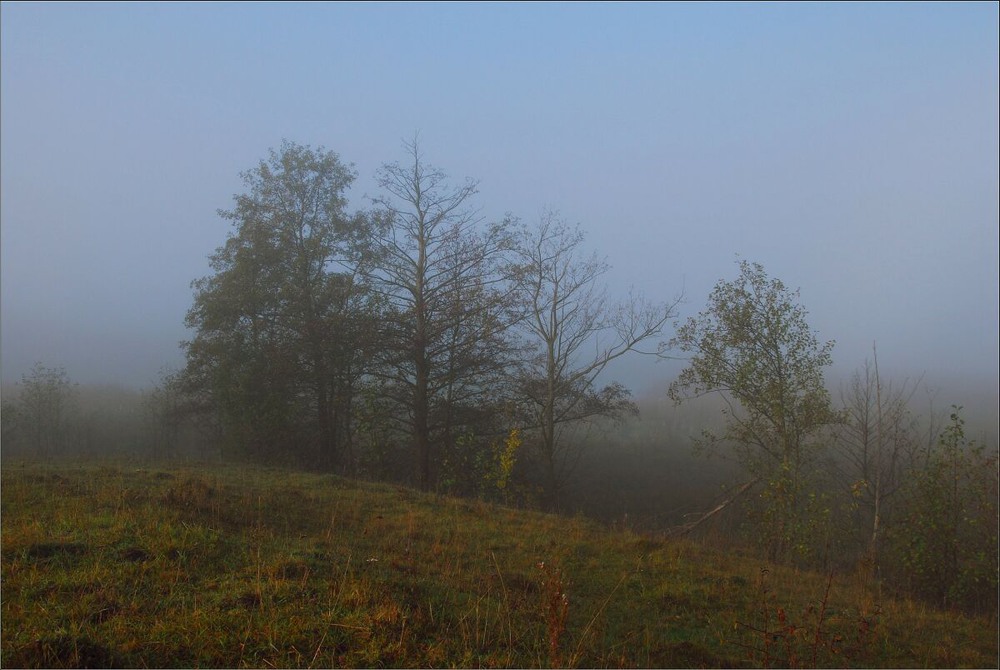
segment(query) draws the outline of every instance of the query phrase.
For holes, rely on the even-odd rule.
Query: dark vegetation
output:
[[[244,176],[246,190],[222,216],[234,224],[227,242],[211,256],[212,275],[195,281],[184,369],[165,372],[157,388],[141,394],[114,388],[77,388],[62,369],[38,365],[3,395],[4,662],[40,664],[659,665],[976,664],[916,644],[909,626],[968,625],[955,610],[997,621],[998,483],[995,416],[982,436],[968,432],[961,407],[945,413],[919,407],[921,385],[882,379],[876,354],[835,394],[824,377],[835,344],[816,340],[798,295],[755,263],[740,262],[736,279],[720,281],[699,314],[675,325],[677,301],[655,305],[636,295],[613,301],[602,283],[608,263],[586,250],[583,234],[549,211],[531,226],[510,216],[488,221],[474,209],[475,182],[454,186],[424,159],[416,141],[405,145],[407,160],[381,168],[381,192],[366,211],[347,212],[346,192],[355,175],[333,152],[286,143]],[[660,399],[638,403],[625,385],[613,380],[614,362],[627,355],[683,356],[686,365]],[[644,565],[668,565],[673,553],[714,558],[680,590],[641,575]],[[193,629],[154,608],[150,620],[116,615],[149,610],[147,588],[177,599]],[[99,457],[144,470],[39,468],[31,464]],[[775,575],[834,574],[803,580],[813,591],[779,596]],[[162,652],[141,650],[129,625],[153,627]],[[611,624],[612,611],[646,607],[642,625]],[[340,506],[349,507],[349,533],[334,536]],[[201,634],[232,625],[217,649]],[[204,477],[176,467],[194,462],[214,464]],[[943,610],[909,619],[916,610],[909,597]],[[848,582],[852,611],[831,604]],[[611,535],[570,516],[577,512],[605,523]],[[713,599],[736,599],[732,622]],[[561,599],[574,584],[585,606]],[[515,507],[561,513],[562,517],[512,512]],[[33,604],[51,600],[45,625]],[[104,501],[94,509],[80,507],[88,495]]]

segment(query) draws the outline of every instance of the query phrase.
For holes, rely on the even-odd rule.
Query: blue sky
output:
[[[150,386],[162,365],[180,366],[191,280],[208,274],[207,256],[225,240],[229,225],[215,214],[242,188],[239,176],[285,139],[334,150],[359,170],[351,206],[367,207],[378,165],[403,158],[400,142],[418,130],[428,159],[454,177],[480,179],[479,205],[487,218],[511,212],[530,222],[547,206],[587,230],[589,243],[611,262],[610,288],[620,294],[631,284],[657,299],[686,290],[685,316],[699,311],[716,280],[735,277],[737,253],[797,288],[822,339],[836,339],[835,367],[843,373],[861,365],[877,340],[880,362],[897,373],[996,383],[998,368],[998,7],[997,3],[887,4],[377,4],[55,4],[4,3],[0,8],[0,295],[3,381],[16,381],[36,360],[65,367],[75,381]],[[620,369],[638,385],[667,386],[671,371],[641,362]]]

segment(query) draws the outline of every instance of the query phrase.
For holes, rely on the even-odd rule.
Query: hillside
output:
[[[425,666],[737,667],[748,666],[931,667],[997,667],[997,622],[938,611],[910,601],[879,599],[877,586],[855,575],[799,573],[687,541],[671,541],[606,530],[596,523],[423,494],[404,488],[282,470],[216,466],[165,468],[9,465],[2,472],[2,666],[420,667]]]

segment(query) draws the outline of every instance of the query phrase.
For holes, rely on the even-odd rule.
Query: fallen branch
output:
[[[742,485],[735,493],[711,510],[694,521],[667,530],[665,534],[669,537],[674,537],[688,534],[700,525],[724,509],[761,479],[757,478]]]

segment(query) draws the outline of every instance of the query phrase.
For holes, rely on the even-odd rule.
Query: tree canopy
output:
[[[342,388],[350,386],[360,346],[363,293],[360,278],[366,222],[362,215],[347,215],[345,192],[356,175],[335,153],[285,142],[279,151],[271,151],[268,159],[242,175],[247,192],[236,196],[234,209],[218,212],[235,227],[227,241],[211,258],[212,276],[194,282],[195,300],[186,322],[197,334],[187,345],[188,375],[212,390],[216,407],[229,429],[233,448],[255,457],[330,466],[338,459],[339,443],[346,438],[345,416],[351,410]]]
[[[808,495],[807,486],[818,431],[835,420],[822,372],[831,362],[832,340],[821,344],[806,321],[807,312],[799,302],[799,291],[789,291],[780,280],[769,278],[762,265],[741,260],[737,279],[719,282],[709,296],[707,308],[681,325],[671,343],[680,351],[693,353],[686,367],[670,386],[669,394],[676,402],[708,393],[718,393],[727,403],[725,432],[721,435],[706,433],[707,442],[731,445],[737,460],[755,482],[763,482],[768,543],[773,554],[782,554],[794,544]]]

